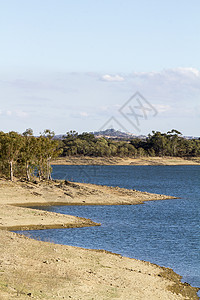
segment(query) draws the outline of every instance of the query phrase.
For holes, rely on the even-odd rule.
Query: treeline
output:
[[[119,141],[103,138],[105,137],[97,138],[91,133],[86,133],[78,134],[77,132],[73,131],[68,132],[62,139],[62,156],[72,156],[76,155],[91,156],[112,156],[131,157],[154,156],[166,156],[189,157],[200,156],[200,139],[185,139],[179,131],[172,129],[174,130],[169,131],[166,133],[162,133],[158,131],[154,131],[145,139],[134,138],[129,141]]]
[[[0,132],[0,176],[4,176],[13,180],[13,176],[26,178],[29,181],[33,177],[37,176],[41,180],[47,180],[51,179],[51,160],[61,156],[78,156],[109,157],[113,156],[128,157],[159,156],[194,157],[200,155],[200,139],[185,139],[180,132],[174,129],[166,133],[162,133],[158,131],[154,131],[145,139],[134,138],[129,141],[119,141],[104,138],[104,137],[97,138],[92,134],[87,132],[80,134],[74,131],[69,132],[59,140],[54,138],[54,132],[50,130],[45,130],[39,137],[34,137],[32,129],[27,129],[24,133],[20,134],[14,131],[8,133]]]
[[[59,141],[53,139],[55,133],[49,130],[45,130],[39,137],[34,137],[32,129],[27,129],[22,135],[14,131],[8,133],[0,132],[0,175],[9,178],[13,181],[13,176],[20,177],[24,177],[29,181],[32,176],[37,176],[40,180],[47,179],[51,179],[51,171],[52,171],[50,163],[51,159],[55,159],[57,156],[61,154],[62,150],[59,145],[61,145]]]

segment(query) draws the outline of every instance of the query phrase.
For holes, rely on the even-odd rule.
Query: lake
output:
[[[159,201],[151,201],[141,205],[109,206],[69,206],[39,207],[41,209],[88,218],[90,218],[94,221],[102,223],[102,226],[96,227],[69,229],[62,229],[40,230],[28,231],[23,233],[37,239],[63,244],[87,248],[102,249],[118,253],[122,255],[148,261],[163,266],[172,268],[174,271],[183,276],[183,280],[194,286],[200,286],[200,243],[199,224],[200,216],[199,211],[200,197],[200,166],[53,166],[53,178],[113,186],[117,186],[132,189],[180,197],[180,199]]]

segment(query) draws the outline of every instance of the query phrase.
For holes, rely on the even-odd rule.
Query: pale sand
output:
[[[0,179],[0,229],[9,229],[13,230],[22,229],[34,229],[73,227],[78,227],[100,225],[98,224],[86,219],[69,216],[25,208],[14,206],[59,205],[121,205],[140,204],[146,201],[156,200],[173,199],[174,197],[124,189],[116,187],[111,187],[79,183],[74,183],[66,181],[53,181],[37,183],[18,182],[12,182]]]
[[[88,300],[124,299],[198,299],[195,288],[180,282],[181,277],[171,270],[148,263],[112,254],[105,251],[89,250],[33,240],[4,230],[0,230],[0,299],[4,300],[17,299],[83,299]],[[97,203],[102,204],[138,204],[150,200],[168,198],[163,196],[116,188],[112,188],[87,184],[83,184],[64,182],[34,183],[16,182],[12,183],[4,180],[0,180],[0,221],[1,229],[40,228],[77,227],[99,225],[90,220],[69,216],[14,206],[13,205],[55,204],[60,203],[68,205],[71,203],[75,205],[80,204],[84,205]]]
[[[59,158],[54,161],[52,161],[52,165],[200,165],[200,157],[189,158],[171,157],[149,157],[133,158],[111,157],[97,157],[77,156],[69,156],[67,157]]]
[[[0,231],[0,238],[1,242],[0,247],[0,299],[27,299],[31,298],[38,299],[83,299],[87,300],[92,299],[98,300],[115,299],[133,300],[134,299],[150,300],[159,299],[165,300],[182,299],[199,299],[196,295],[196,290],[188,285],[180,283],[180,276],[176,275],[172,270],[163,268],[149,263],[116,255],[103,251],[88,250],[70,246],[56,245],[52,243],[42,242],[30,239],[5,231]]]

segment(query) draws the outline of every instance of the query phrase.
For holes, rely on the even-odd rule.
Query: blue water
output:
[[[160,201],[151,201],[141,205],[125,206],[66,206],[42,207],[42,209],[89,218],[95,221],[103,224],[99,227],[94,227],[74,229],[37,230],[33,231],[23,232],[35,238],[52,242],[89,248],[102,249],[122,254],[122,255],[152,262],[163,266],[172,268],[173,270],[183,276],[183,280],[194,286],[200,286],[200,242],[199,225],[200,183],[200,166],[53,166],[53,178],[71,180],[79,182],[87,182],[112,186],[117,186],[162,194],[167,194],[182,198],[181,199]]]

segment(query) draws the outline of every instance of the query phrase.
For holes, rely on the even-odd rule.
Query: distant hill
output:
[[[111,139],[121,139],[126,140],[128,139],[139,138],[143,139],[147,137],[145,136],[137,136],[131,133],[128,133],[113,129],[114,128],[112,128],[101,131],[91,132],[92,133],[98,138],[99,137],[103,137]]]
[[[143,139],[147,138],[146,137],[145,135],[140,135],[138,136],[128,132],[124,132],[123,132],[112,128],[101,131],[97,131],[91,132],[88,133],[95,134],[93,135],[97,138],[104,137],[109,139],[122,140],[128,140],[136,138]],[[56,135],[55,134],[54,139],[63,139],[63,136],[67,136],[65,134],[63,135]]]
[[[123,132],[119,130],[115,130],[114,128],[110,128],[102,131],[98,131],[90,132],[88,133],[94,134],[94,136],[98,138],[103,137],[110,139],[121,140],[128,140],[136,138],[143,140],[147,138],[147,136],[143,135],[135,135],[132,133],[127,132]],[[199,139],[200,137],[188,136],[183,136],[183,138],[188,140],[195,139]],[[55,135],[54,139],[62,139],[64,138],[62,137],[67,135],[65,134],[61,135]]]

